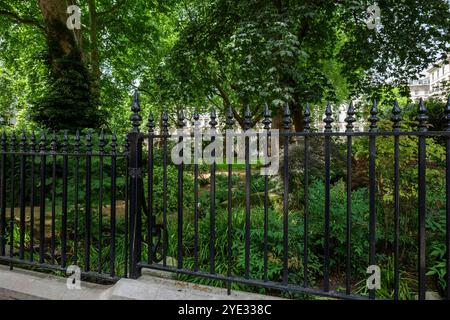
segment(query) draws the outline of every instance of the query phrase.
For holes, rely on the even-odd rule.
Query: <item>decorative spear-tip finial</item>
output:
[[[228,129],[232,129],[235,123],[233,110],[231,106],[229,106],[227,113],[227,117],[226,124]]]
[[[117,150],[117,136],[115,132],[112,134],[111,143],[111,153],[115,154]]]
[[[244,114],[244,130],[249,130],[251,128],[252,124],[252,114],[250,108],[251,107],[247,104]]]
[[[428,119],[426,107],[425,109],[424,101],[421,97],[419,103],[418,114],[417,119],[419,123],[418,127],[419,129],[419,131],[424,132],[428,130],[427,127],[426,123]]]
[[[195,129],[198,129],[199,125],[199,121],[200,117],[199,112],[197,106],[194,111],[193,117],[193,121],[192,124],[194,125]]]
[[[12,132],[11,141],[11,145],[10,145],[12,153],[13,152],[15,152],[16,144],[16,140],[17,140],[16,136],[15,131]]]
[[[167,111],[164,111],[162,115],[162,134],[164,135],[168,135],[168,115]]]
[[[51,141],[51,145],[50,143],[52,153],[56,153],[57,149],[57,144],[56,133],[54,130],[52,133]]]
[[[78,129],[76,132],[75,138],[74,151],[75,153],[79,153],[80,147],[80,133]]]
[[[350,101],[347,112],[347,116],[345,120],[347,123],[346,128],[346,132],[353,132],[353,128],[354,128],[353,124],[356,120],[354,116],[355,114],[355,113],[352,101],[351,103]]]
[[[332,132],[332,124],[334,121],[332,117],[332,111],[331,104],[328,100],[325,112],[325,117],[323,121],[325,122],[325,128],[324,132]]]
[[[5,131],[3,131],[1,139],[1,147],[3,152],[6,152],[7,146],[7,137]]]
[[[68,133],[66,129],[64,132],[62,148],[63,153],[67,153],[68,151]]]
[[[209,123],[211,127],[212,130],[216,129],[217,124],[216,117],[217,119],[215,108],[212,108],[210,115],[210,121]]]
[[[104,132],[103,128],[100,133],[99,140],[99,149],[100,153],[103,153],[104,151],[104,149],[106,145],[106,141],[104,133]]]
[[[292,122],[291,119],[291,114],[288,101],[287,103],[286,101],[283,117],[283,126],[284,130],[289,131]]]
[[[92,139],[91,132],[88,132],[86,135],[86,151],[87,153],[91,153],[92,151],[93,144],[92,143]]]
[[[271,124],[272,123],[271,116],[271,112],[268,104],[266,103],[265,102],[264,114],[264,118],[262,122],[264,125],[264,129],[266,130],[270,130]]]
[[[308,102],[305,107],[304,114],[304,132],[310,132],[310,124],[311,120],[310,116],[311,114],[309,104]]]
[[[401,110],[397,101],[397,99],[394,103],[394,105],[392,111],[391,121],[393,122],[393,131],[396,132],[400,131],[400,121],[402,120],[401,111]]]
[[[36,151],[36,138],[35,133],[36,132],[32,131],[30,139],[30,151],[31,153],[35,153]]]
[[[134,114],[129,118],[132,122],[133,130],[133,132],[139,132],[139,129],[142,118],[139,113],[141,110],[140,105],[139,92],[136,90],[134,94],[131,110]]]
[[[185,125],[185,116],[183,110],[180,110],[178,113],[178,127],[183,128]]]
[[[22,130],[21,138],[20,140],[20,144],[19,146],[20,152],[25,152],[26,142],[26,135],[25,130]]]
[[[40,151],[44,153],[46,150],[46,139],[45,134],[46,133],[42,132],[40,138],[40,144],[39,142]]]
[[[154,121],[154,117],[152,112],[149,113],[148,122],[148,132],[149,134],[153,134],[154,132],[154,128],[155,126]]]
[[[378,100],[374,99],[373,105],[370,112],[369,122],[371,123],[369,131],[372,132],[378,131],[376,130],[378,129],[377,124],[378,120],[379,120],[377,116],[378,113],[377,108],[377,101]]]

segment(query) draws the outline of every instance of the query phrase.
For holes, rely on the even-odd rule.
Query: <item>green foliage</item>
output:
[[[394,270],[394,263],[392,257],[388,257],[388,259],[382,264],[380,264],[381,274],[381,288],[375,291],[378,298],[385,299],[393,299],[394,297],[395,275]],[[398,296],[399,300],[411,300],[415,299],[415,290],[417,290],[417,279],[413,278],[411,274],[400,269],[399,278],[399,294]],[[368,295],[368,291],[366,283],[366,278],[360,282],[356,284],[355,294]]]
[[[341,180],[331,186],[330,197],[330,267],[338,273],[343,272],[343,268],[346,264],[346,225],[347,213],[345,204],[346,202],[346,184]],[[368,237],[368,190],[363,188],[352,191],[351,197],[352,209],[352,234],[351,238],[352,256],[352,269],[355,275],[359,276],[365,273],[367,267]],[[312,251],[322,255],[323,250],[324,206],[324,183],[318,180],[313,180],[309,189],[310,201],[309,208],[310,242],[312,247]]]

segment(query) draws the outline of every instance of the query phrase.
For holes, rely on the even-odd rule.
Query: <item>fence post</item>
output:
[[[137,279],[141,274],[141,269],[138,265],[141,259],[141,226],[142,222],[141,201],[142,197],[139,193],[143,191],[142,186],[142,172],[141,168],[142,160],[142,137],[139,130],[140,123],[142,119],[138,112],[140,112],[139,95],[137,91],[134,96],[134,99],[132,107],[133,114],[130,118],[134,129],[128,135],[130,145],[129,158],[130,167],[129,170],[131,187],[130,190],[130,246],[130,278]]]

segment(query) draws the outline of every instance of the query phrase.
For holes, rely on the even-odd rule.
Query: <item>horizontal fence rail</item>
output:
[[[383,281],[391,276],[392,299],[400,299],[403,281],[412,274],[417,299],[425,299],[430,256],[427,239],[444,239],[438,244],[445,249],[442,258],[445,265],[445,298],[450,297],[450,98],[444,111],[445,131],[429,131],[427,111],[424,102],[420,101],[414,130],[405,125],[399,105],[395,103],[388,121],[381,121],[376,101],[370,111],[368,131],[355,131],[356,113],[353,104],[348,105],[345,132],[335,132],[331,103],[326,105],[323,132],[312,128],[310,106],[304,105],[303,131],[292,132],[291,110],[285,106],[280,129],[273,128],[270,109],[266,104],[258,124],[248,107],[239,126],[232,109],[226,111],[223,125],[215,110],[211,111],[207,128],[200,126],[200,114],[195,110],[190,126],[183,112],[178,113],[175,121],[169,121],[169,113],[163,112],[159,122],[150,112],[145,132],[141,131],[142,118],[139,96],[136,92],[132,107],[132,129],[120,149],[114,134],[109,145],[101,132],[94,152],[91,134],[86,136],[83,146],[77,133],[72,143],[66,133],[60,141],[53,134],[49,146],[44,134],[38,143],[33,134],[28,143],[26,135],[2,137],[0,155],[0,260],[11,264],[35,266],[63,272],[69,263],[82,265],[84,273],[96,277],[115,279],[125,276],[139,279],[143,268],[175,272],[184,280],[226,286],[229,293],[234,289],[263,288],[264,292],[283,291],[298,297],[313,295],[349,299],[379,299],[376,274],[380,271]],[[433,186],[428,175],[434,172],[441,172],[445,188],[444,229],[428,227],[436,218],[430,211],[427,193]],[[402,231],[412,227],[417,246],[405,248]],[[427,149],[437,141],[443,145],[444,154],[434,154],[435,149]],[[412,185],[403,185],[404,172],[413,172]],[[414,250],[415,261],[404,261],[404,250]],[[356,199],[358,182],[368,205]],[[406,207],[402,200],[409,191],[414,206]],[[335,179],[338,163],[343,165],[340,181]],[[389,269],[376,270],[387,258]],[[123,201],[123,214],[118,215],[118,201]],[[389,187],[388,207],[380,203],[386,196]],[[340,192],[333,186],[338,183],[344,184]],[[385,181],[380,173],[388,173]]]

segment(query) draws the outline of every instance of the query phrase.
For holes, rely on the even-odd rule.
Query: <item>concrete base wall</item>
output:
[[[81,282],[81,289],[67,289],[66,278],[16,268],[10,272],[9,267],[0,265],[0,299],[51,300],[170,300],[243,300],[249,299],[258,300],[276,299],[275,297],[236,291],[228,297],[226,289],[211,287],[173,280],[170,275],[163,273],[145,272],[139,280],[122,279],[113,285],[103,285]]]

